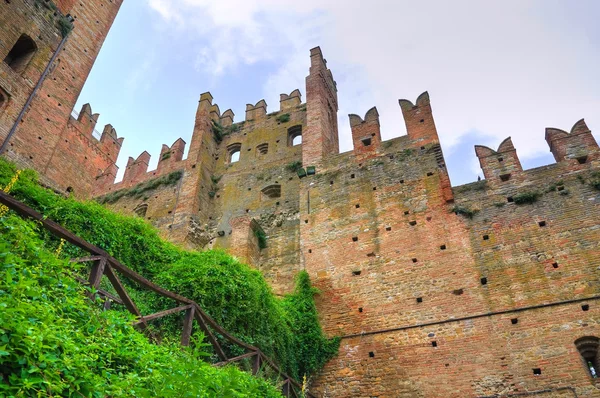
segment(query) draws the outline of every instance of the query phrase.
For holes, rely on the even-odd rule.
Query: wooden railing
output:
[[[94,302],[101,295],[105,300],[105,310],[113,302],[124,305],[126,309],[137,317],[134,325],[145,331],[156,341],[155,337],[148,326],[148,322],[168,315],[185,312],[181,338],[181,345],[189,346],[194,320],[207,338],[221,361],[214,366],[222,366],[247,359],[251,361],[252,375],[261,375],[263,367],[269,367],[282,381],[282,396],[287,397],[299,397],[302,385],[281,371],[279,367],[258,348],[242,341],[230,334],[213,320],[197,303],[192,300],[162,288],[122,264],[102,249],[95,246],[70,232],[55,222],[46,218],[26,205],[0,190],[0,203],[17,213],[22,217],[36,220],[47,230],[55,236],[77,247],[90,254],[88,257],[73,259],[72,262],[90,262],[92,266],[88,280],[77,278],[80,282],[91,287],[89,295]],[[174,300],[179,306],[170,309],[143,316],[129,295],[120,279],[119,275],[140,286],[161,296]],[[213,333],[217,333],[230,344],[242,348],[246,353],[229,359]],[[103,275],[105,275],[117,294],[117,296],[99,287]],[[306,392],[304,396],[315,398],[312,394]]]

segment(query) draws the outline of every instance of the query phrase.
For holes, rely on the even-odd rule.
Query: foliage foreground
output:
[[[64,246],[34,223],[22,220],[10,212],[0,218],[0,389],[0,396],[171,397],[263,397],[280,396],[274,384],[254,377],[234,367],[214,368],[206,362],[216,359],[210,348],[202,343],[202,335],[195,329],[196,342],[191,349],[183,349],[177,345],[182,318],[174,315],[154,322],[155,331],[164,339],[161,345],[154,345],[132,327],[132,317],[122,308],[105,311],[85,297],[83,288],[72,276],[84,270],[65,259],[86,255],[73,246]],[[276,297],[260,273],[221,251],[189,252],[163,241],[152,227],[141,219],[116,214],[93,202],[82,202],[60,196],[38,185],[35,173],[25,169],[11,189],[12,195],[91,243],[101,247],[124,264],[164,287],[194,300],[222,326],[241,340],[257,346],[280,365],[286,373],[297,379],[315,374],[337,351],[340,339],[326,339],[321,329],[313,297],[316,292],[305,272],[299,273],[296,292],[281,299]],[[172,307],[173,303],[128,284],[127,290],[145,315]],[[17,171],[13,164],[0,159],[0,188],[6,187]],[[230,356],[240,353],[238,348],[222,343]]]

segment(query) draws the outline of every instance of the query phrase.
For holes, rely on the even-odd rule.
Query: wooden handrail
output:
[[[265,363],[284,379],[283,392],[287,397],[291,393],[296,396],[296,392],[293,387],[302,388],[301,384],[287,375],[269,358],[262,353],[259,348],[244,342],[227,332],[194,301],[185,297],[160,287],[124,265],[101,248],[93,245],[4,192],[0,190],[0,203],[14,211],[22,217],[34,219],[55,236],[89,253],[91,256],[70,260],[74,262],[94,262],[89,281],[76,277],[79,282],[89,285],[95,288],[97,292],[126,307],[128,311],[137,316],[138,320],[133,324],[149,331],[147,321],[182,311],[186,311],[181,341],[182,345],[189,345],[193,321],[196,320],[221,360],[216,366],[222,366],[246,358],[256,356],[256,360],[253,366],[253,373],[257,374],[261,363]],[[184,305],[149,315],[143,316],[129,295],[120,280],[115,270],[123,276],[145,288],[165,297]],[[228,358],[210,329],[210,327],[231,343],[246,349],[248,353],[232,358]],[[119,299],[104,290],[98,288],[102,275],[106,275],[118,295]],[[307,393],[307,397],[315,398],[313,394]],[[94,299],[95,294],[89,296]]]

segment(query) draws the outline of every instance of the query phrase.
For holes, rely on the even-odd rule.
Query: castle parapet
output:
[[[267,111],[267,102],[263,99],[256,103],[256,105],[248,104],[246,106],[246,121],[255,120],[260,119],[266,117]]]
[[[405,122],[408,136],[415,141],[421,146],[434,143],[439,143],[439,140],[433,116],[428,92],[424,92],[418,98],[415,105],[411,101],[404,99],[399,100],[400,105]]]
[[[169,168],[174,163],[182,161],[185,149],[186,143],[183,139],[179,138],[169,147],[163,144],[161,151],[157,169],[160,173],[164,170]]]
[[[125,171],[123,179],[123,183],[125,184],[140,180],[148,170],[148,166],[151,156],[147,151],[142,152],[135,161],[132,157],[129,157]]]
[[[355,114],[350,114],[349,117],[352,134],[354,148],[354,152],[357,154],[374,152],[379,148],[381,141],[379,115],[376,107],[372,107],[366,114],[364,120],[359,116]]]
[[[552,128],[547,128],[545,134],[545,138],[555,159],[557,162],[566,161],[575,161],[580,164],[583,164],[590,160],[597,159],[599,155],[599,147],[585,121],[581,118],[573,127],[569,133],[563,130]]]
[[[507,181],[516,174],[522,172],[522,167],[515,148],[510,137],[508,137],[500,144],[497,151],[495,151],[488,147],[479,145],[475,145],[475,151],[486,179],[497,181]]]
[[[280,95],[280,111],[284,111],[288,109],[293,109],[301,104],[301,93],[297,88],[288,95],[284,93]]]
[[[228,108],[220,117],[220,124],[225,127],[228,127],[232,125],[234,120],[234,116],[235,116],[232,110]]]

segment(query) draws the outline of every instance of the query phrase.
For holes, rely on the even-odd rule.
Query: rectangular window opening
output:
[[[511,174],[509,173],[505,174],[500,175],[500,177],[501,181],[505,182],[509,180],[511,178]]]
[[[372,142],[371,138],[365,138],[367,139],[362,139],[363,146],[370,146]]]

